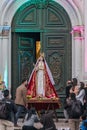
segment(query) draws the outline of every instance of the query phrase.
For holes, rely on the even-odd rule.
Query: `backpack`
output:
[[[6,101],[0,101],[0,119],[7,119],[8,117],[9,112],[8,111],[8,106]]]
[[[81,116],[82,112],[82,105],[80,101],[78,100],[74,101],[73,101],[71,105],[71,117],[74,118],[79,118]]]

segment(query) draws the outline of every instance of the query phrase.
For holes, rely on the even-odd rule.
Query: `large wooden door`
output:
[[[36,60],[36,52],[35,54],[36,46],[36,40],[37,42],[40,38],[40,34],[38,33],[25,33],[21,32],[23,33],[12,33],[12,40],[14,44],[12,44],[12,72],[11,70],[12,74],[12,93],[15,93],[15,89],[19,86],[17,85],[20,85],[23,78],[24,78],[28,79],[34,66],[33,65]]]
[[[15,93],[15,90],[18,85],[23,77],[28,77],[28,79],[33,68],[33,61],[34,63],[36,59],[35,52],[36,54],[35,49],[36,40],[40,40],[41,44],[42,50],[45,54],[45,57],[50,68],[55,81],[55,87],[58,94],[61,98],[61,101],[63,101],[65,97],[65,91],[66,81],[71,78],[72,72],[72,52],[71,37],[70,33],[71,29],[71,25],[69,17],[64,8],[57,3],[52,1],[48,1],[42,0],[43,1],[38,0],[38,2],[31,0],[30,4],[29,2],[28,2],[19,8],[14,17],[12,24],[12,38],[13,36],[12,45],[12,93]],[[62,108],[59,112],[60,116],[62,112]]]

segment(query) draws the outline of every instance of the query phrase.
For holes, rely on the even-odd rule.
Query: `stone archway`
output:
[[[0,71],[2,75],[2,77],[4,77],[5,65],[7,69],[7,71],[6,69],[8,79],[7,80],[9,87],[10,90],[11,82],[11,33],[10,31],[9,36],[5,37],[0,37],[0,43],[1,49],[0,47],[0,52],[2,52],[2,54],[0,58],[2,60],[2,56],[4,60],[4,61],[2,61],[1,68],[4,68],[0,70]],[[29,1],[27,0],[26,1],[26,2],[22,0],[20,0],[19,4],[18,1],[13,2],[13,1],[8,2],[6,7],[5,8],[6,2],[5,0],[3,3],[3,5],[1,10],[3,11],[0,11],[4,13],[1,14],[1,18],[0,21],[1,25],[5,24],[3,23],[7,21],[9,23],[7,24],[11,26],[12,18],[13,20],[14,15],[20,6]],[[70,4],[71,3],[66,1],[60,0],[54,0],[58,3],[62,6],[63,6],[66,11],[68,14],[70,18],[71,22],[72,25],[70,26],[78,25],[80,24],[81,26],[82,23],[80,14],[78,9]],[[73,63],[72,68],[75,67],[75,62],[73,57],[72,61]],[[74,46],[72,46],[72,57],[74,53]],[[5,53],[1,50],[4,50],[5,48]],[[73,45],[73,41],[72,39],[72,43]],[[7,62],[4,62],[5,60]],[[5,9],[4,11],[2,10]],[[9,45],[9,49],[8,47]],[[6,60],[7,59],[9,60]]]

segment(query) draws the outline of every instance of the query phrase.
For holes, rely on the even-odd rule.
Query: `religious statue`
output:
[[[44,54],[45,53],[41,53],[39,58],[38,58],[33,70],[29,79],[28,84],[28,91],[27,95],[33,98],[35,97],[48,98],[57,98],[58,96],[55,90],[54,85],[55,84],[50,70],[45,59]]]
[[[44,67],[44,60],[42,56],[40,56],[39,59],[38,63],[35,69],[36,69],[37,74],[36,77],[36,92],[38,96],[46,97],[45,96],[45,80]]]

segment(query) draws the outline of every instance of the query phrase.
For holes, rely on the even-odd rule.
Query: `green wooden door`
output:
[[[33,64],[35,60],[35,38],[29,35],[29,33],[13,33],[13,39],[12,39],[14,42],[14,44],[12,44],[12,49],[13,47],[12,52],[12,87],[13,85],[12,89],[13,88],[12,92],[15,93],[15,90],[21,82],[23,78],[28,78],[30,76],[31,72],[31,71],[33,68]]]
[[[19,8],[14,17],[12,24],[12,73],[12,93],[15,93],[15,90],[18,85],[23,77],[28,77],[28,79],[33,68],[33,62],[35,62],[36,58],[35,53],[36,55],[35,49],[35,45],[37,40],[40,40],[41,44],[42,50],[45,54],[45,57],[50,68],[52,72],[55,82],[55,88],[59,95],[61,99],[61,103],[64,100],[65,96],[65,89],[66,81],[71,78],[72,72],[72,62],[71,64],[72,58],[72,52],[71,37],[70,33],[71,29],[71,23],[68,15],[62,6],[61,6],[57,3],[53,1],[38,0],[38,2],[36,1],[31,0],[31,2],[28,2]],[[59,114],[61,117],[62,110],[63,109],[59,110]]]

